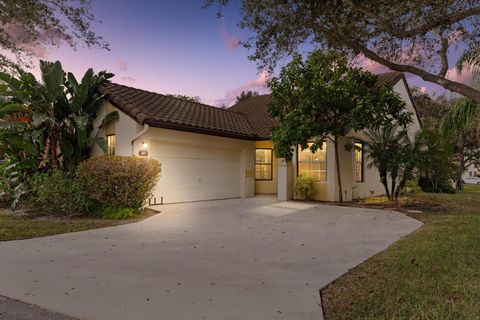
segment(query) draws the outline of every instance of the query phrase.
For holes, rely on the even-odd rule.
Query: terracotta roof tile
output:
[[[225,136],[249,139],[253,140],[257,139],[255,132],[250,125],[245,115],[241,113],[219,108],[174,97],[164,95],[130,87],[113,83],[109,83],[100,88],[101,93],[115,106],[132,117],[139,123],[153,126]]]

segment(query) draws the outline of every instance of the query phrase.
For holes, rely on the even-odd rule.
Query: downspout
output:
[[[137,134],[131,142],[132,155],[135,155],[134,150],[134,145],[135,141],[147,132],[149,128],[149,126],[148,124],[144,124],[144,128],[138,133]]]

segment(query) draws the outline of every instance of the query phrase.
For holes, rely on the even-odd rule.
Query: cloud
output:
[[[223,25],[220,29],[220,34],[222,37],[225,43],[226,47],[233,50],[239,46],[240,39],[237,37],[230,34],[224,26]]]
[[[224,98],[216,100],[215,104],[219,106],[229,106],[236,101],[236,97],[240,95],[242,91],[257,91],[261,93],[265,93],[269,91],[266,87],[266,83],[270,78],[270,74],[266,71],[262,71],[256,79],[247,81],[241,85],[233,89],[230,89],[226,91]]]
[[[50,29],[42,30],[34,35],[33,35],[28,31],[24,28],[15,24],[7,24],[2,27],[3,31],[9,36],[11,40],[16,46],[20,48],[28,51],[34,55],[41,58],[45,58],[48,53],[48,47],[51,45],[58,47],[61,43],[67,40],[64,34],[59,31],[54,29]]]
[[[129,66],[127,62],[126,61],[122,59],[118,59],[116,65],[117,70],[121,72],[129,71],[128,70]]]
[[[125,83],[132,84],[136,82],[136,79],[134,77],[126,76],[122,76],[120,79]]]
[[[446,78],[450,80],[458,82],[469,85],[472,81],[474,77],[474,73],[472,69],[471,68],[465,69],[462,73],[458,73],[455,67],[449,69],[446,75]]]
[[[362,55],[358,55],[354,62],[354,66],[359,67],[363,69],[372,73],[377,74],[387,72],[390,70],[388,68]]]

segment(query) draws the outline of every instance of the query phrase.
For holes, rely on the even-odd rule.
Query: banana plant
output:
[[[23,112],[31,117],[33,128],[43,133],[43,149],[40,154],[40,167],[54,169],[67,169],[72,172],[78,163],[89,157],[94,144],[99,145],[102,149],[106,149],[106,143],[103,139],[93,135],[94,128],[93,124],[103,97],[97,90],[99,86],[108,81],[114,75],[104,71],[97,74],[91,68],[87,71],[79,83],[73,74],[64,71],[60,62],[52,62],[40,61],[41,81],[37,81],[32,74],[20,71],[20,77],[16,78],[6,73],[0,73],[0,79],[3,83],[0,87],[0,95],[9,98],[0,107],[0,115]],[[118,114],[108,114],[105,121],[113,121],[118,118]]]

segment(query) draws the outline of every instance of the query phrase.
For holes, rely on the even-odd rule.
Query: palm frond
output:
[[[480,45],[477,44],[477,45],[469,47],[466,51],[463,52],[456,64],[456,68],[458,73],[460,73],[470,67],[472,71],[477,74],[480,73]]]
[[[480,113],[480,109],[479,105],[474,102],[470,100],[465,99],[461,99],[447,114],[443,120],[441,124],[441,130],[444,132],[451,132],[460,129],[464,128],[470,124],[477,120],[478,116]]]

